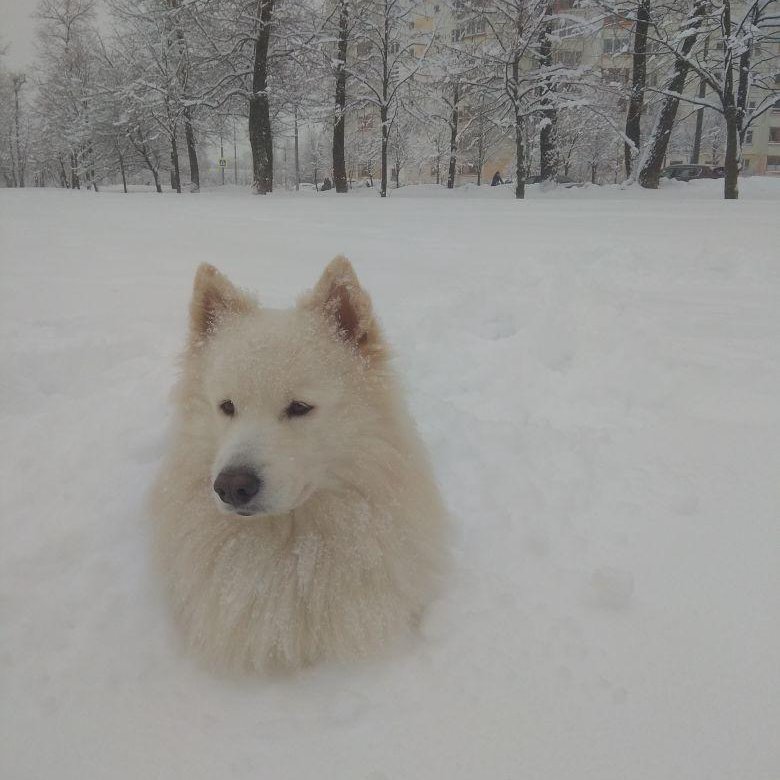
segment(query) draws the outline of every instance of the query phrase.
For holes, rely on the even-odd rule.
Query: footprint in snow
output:
[[[595,605],[604,609],[615,610],[623,610],[629,607],[633,599],[634,591],[634,578],[630,572],[616,567],[602,567],[595,570],[591,576],[589,586],[589,598]]]
[[[496,341],[510,338],[518,333],[518,328],[514,318],[511,314],[507,313],[502,314],[500,313],[495,316],[478,324],[476,331],[478,336],[484,339]]]

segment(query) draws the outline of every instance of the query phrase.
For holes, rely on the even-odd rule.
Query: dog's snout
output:
[[[226,469],[219,474],[214,483],[213,488],[221,501],[234,507],[238,508],[246,505],[257,495],[261,488],[263,482],[252,470],[244,468]]]

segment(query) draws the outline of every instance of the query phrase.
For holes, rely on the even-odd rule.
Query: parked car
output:
[[[718,178],[718,176],[713,168],[707,165],[685,165],[681,164],[667,167],[662,170],[660,176],[663,178],[668,178],[683,181],[689,181],[697,179],[707,179]]]

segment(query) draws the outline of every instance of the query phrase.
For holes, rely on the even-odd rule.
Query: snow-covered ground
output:
[[[780,770],[780,179],[744,181],[740,202],[718,201],[720,182],[669,185],[658,192],[604,188],[532,193],[522,204],[491,190],[444,193],[411,187],[389,199],[306,195],[260,198],[238,191],[172,195],[0,190],[1,575],[0,706],[0,776],[13,780],[116,778],[391,780],[777,780]],[[218,680],[181,655],[150,571],[144,496],[164,450],[175,355],[183,343],[191,278],[198,262],[211,261],[271,305],[287,305],[338,251],[349,255],[376,302],[456,524],[457,570],[448,592],[426,615],[420,640],[389,659],[353,668],[318,667],[291,679]]]

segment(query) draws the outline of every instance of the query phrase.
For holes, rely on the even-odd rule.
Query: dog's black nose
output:
[[[227,469],[221,472],[216,479],[213,486],[214,490],[223,502],[237,508],[244,506],[259,492],[262,482],[254,472],[245,468],[237,468],[235,469]]]

